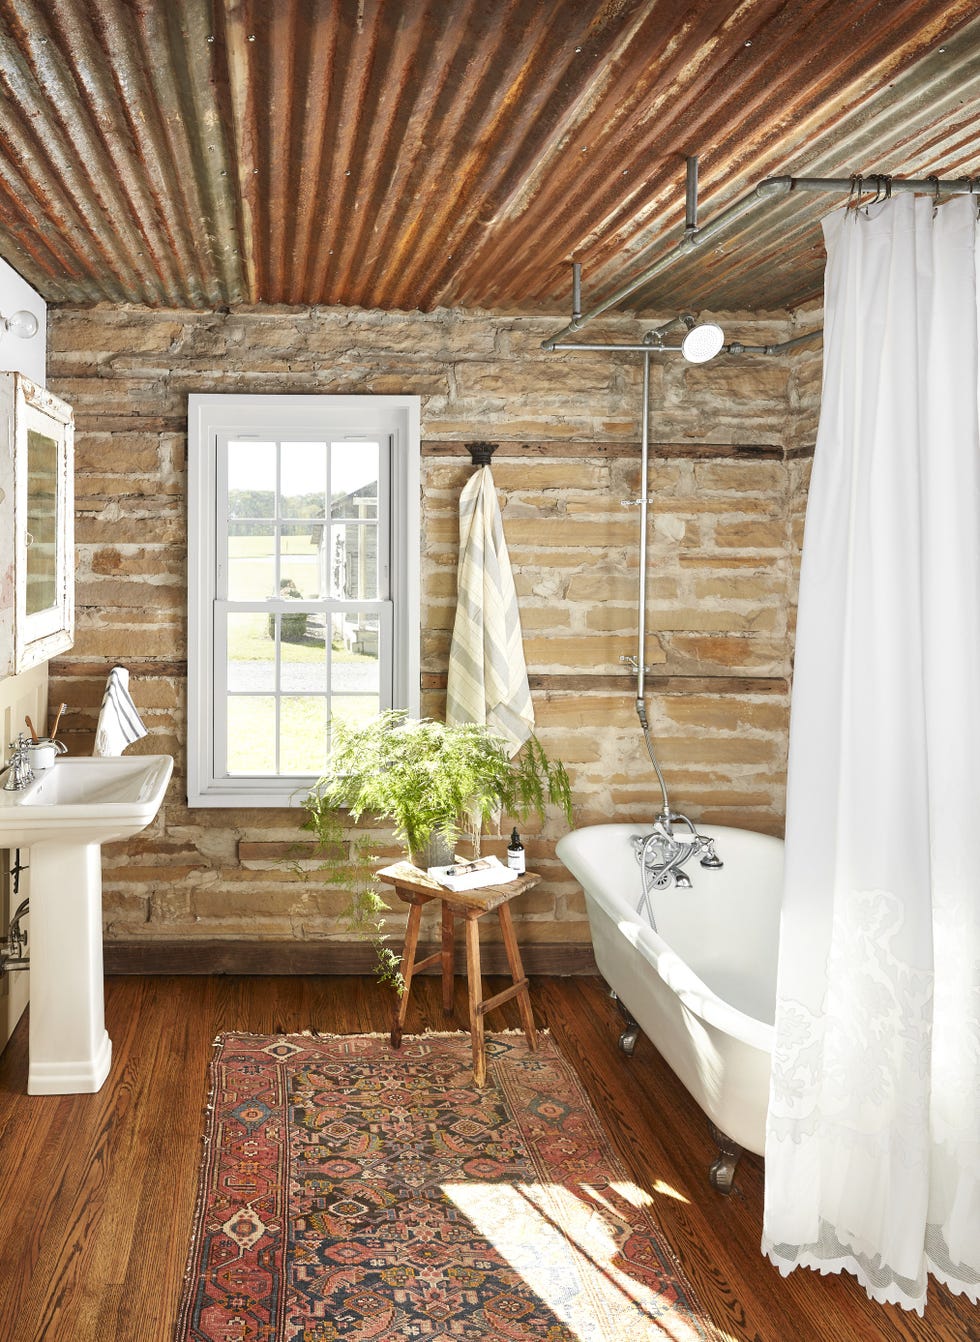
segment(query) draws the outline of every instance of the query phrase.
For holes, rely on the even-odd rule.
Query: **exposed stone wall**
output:
[[[131,667],[133,694],[152,734],[133,749],[174,754],[175,778],[161,814],[149,832],[105,851],[105,922],[108,941],[342,939],[342,897],[296,875],[279,857],[298,836],[298,811],[188,810],[184,796],[185,704],[186,397],[190,392],[419,393],[423,399],[423,707],[441,714],[454,605],[458,493],[471,468],[462,444],[480,438],[501,444],[492,464],[518,588],[540,738],[572,773],[577,823],[647,817],[660,801],[633,710],[634,681],[620,659],[636,651],[637,511],[639,460],[640,361],[635,355],[544,353],[539,342],[556,328],[553,319],[441,312],[430,315],[264,308],[215,313],[108,307],[50,313],[49,386],[76,410],[77,637],[74,649],[51,667],[51,700],[70,704],[62,734],[74,752],[90,752],[105,675],[117,661]],[[696,368],[669,354],[653,358],[647,660],[650,716],[675,803],[693,817],[779,833],[782,821],[801,448],[812,442],[820,346],[781,359],[742,355]],[[514,908],[521,944],[588,945],[582,895],[553,856],[561,822],[552,816],[541,834],[526,835],[530,864],[546,878]],[[747,344],[781,340],[806,328],[807,319],[727,317],[729,331]],[[634,339],[648,327],[623,319],[589,329],[588,339]]]
[[[789,550],[791,561],[791,583],[787,595],[790,640],[795,643],[796,614],[806,506],[819,414],[822,373],[822,343],[813,340],[801,349],[795,360],[794,377],[794,411],[793,418],[796,434],[787,451],[789,502]],[[822,312],[818,310],[808,314],[807,324],[812,328],[820,324]]]

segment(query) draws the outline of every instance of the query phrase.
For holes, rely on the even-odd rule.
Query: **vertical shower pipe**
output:
[[[660,818],[669,833],[672,818],[666,783],[652,745],[645,705],[645,671],[647,538],[649,507],[649,427],[650,405],[650,363],[651,353],[648,349],[643,352],[640,488],[640,512],[638,602],[638,646],[635,669],[637,678],[635,708],[643,733],[646,747],[662,791],[663,809]]]
[[[640,492],[639,503],[640,509],[638,596],[638,645],[636,663],[637,680],[636,695],[636,711],[640,715],[645,693],[646,582],[648,510],[648,470],[649,448],[650,380],[650,353],[646,350],[643,355],[642,382]]]
[[[670,799],[667,795],[667,785],[650,737],[650,725],[647,721],[646,687],[647,595],[647,527],[650,516],[650,494],[647,477],[650,473],[650,369],[651,337],[649,333],[640,345],[625,346],[643,353],[643,406],[640,415],[640,533],[639,556],[638,645],[635,659],[624,655],[619,661],[628,663],[636,673],[636,713],[643,731],[643,739],[663,797],[663,810],[657,818],[667,833],[671,833]],[[697,204],[690,204],[691,190],[697,197],[697,157],[687,169],[687,189],[689,196],[687,207],[687,226],[697,232]],[[572,323],[579,323],[581,316],[581,263],[572,260]],[[592,345],[591,349],[620,349],[615,345]],[[576,349],[581,346],[569,345],[559,348]]]

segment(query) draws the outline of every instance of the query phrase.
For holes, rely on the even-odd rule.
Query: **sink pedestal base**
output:
[[[102,912],[101,847],[100,843],[42,842],[30,846],[30,981],[28,1094],[96,1093],[107,1079],[111,1058],[111,1042],[105,1029]]]

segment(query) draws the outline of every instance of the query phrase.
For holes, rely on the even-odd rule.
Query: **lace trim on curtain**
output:
[[[846,1270],[855,1276],[870,1298],[879,1303],[897,1305],[924,1315],[928,1272],[955,1294],[962,1294],[974,1305],[980,1304],[980,1278],[966,1266],[952,1262],[940,1225],[927,1224],[924,1265],[921,1276],[914,1281],[897,1275],[881,1262],[880,1256],[871,1257],[856,1252],[841,1242],[832,1226],[821,1219],[819,1238],[815,1244],[806,1246],[763,1243],[763,1251],[784,1277],[797,1267],[807,1267],[826,1275]]]

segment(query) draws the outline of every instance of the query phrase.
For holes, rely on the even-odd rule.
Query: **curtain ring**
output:
[[[891,199],[892,191],[892,177],[889,175],[885,175],[883,179],[885,190],[885,200],[888,201]]]
[[[925,180],[933,183],[934,203],[938,205],[940,197],[939,182],[938,176],[934,174],[930,174]]]

